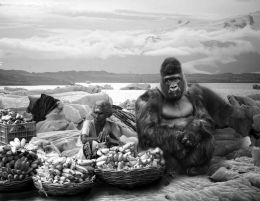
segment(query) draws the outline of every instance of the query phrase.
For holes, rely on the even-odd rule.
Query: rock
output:
[[[108,90],[113,90],[113,87],[111,85],[105,84],[103,87],[103,89]]]
[[[249,97],[235,96],[231,95],[233,96],[228,96],[228,99],[232,105],[238,104],[239,105],[245,105],[255,107],[259,107],[258,103],[253,99]],[[236,102],[238,103],[235,103]]]
[[[225,167],[223,167],[219,168],[211,177],[210,175],[210,179],[211,179],[216,182],[221,182],[231,180],[239,177],[239,174],[238,173],[231,170],[226,169]]]
[[[247,96],[249,97],[257,101],[257,100],[260,101],[260,94],[254,94]]]
[[[65,117],[65,119],[71,122],[76,123],[80,122],[82,119],[80,114],[79,111],[70,105],[68,104],[64,104],[63,107],[62,112],[64,113]]]
[[[255,84],[251,87],[254,89],[260,89],[260,85],[256,84]]]
[[[234,140],[242,138],[240,137],[242,136],[233,129],[231,128],[225,128],[223,129],[216,129],[216,133],[215,131],[214,136],[215,140]]]
[[[76,130],[76,127],[73,122],[67,120],[64,113],[58,109],[57,108],[55,109],[47,115],[46,116],[46,120],[38,122],[36,125],[36,133],[40,133],[54,131],[72,130]],[[79,113],[78,116],[80,116]]]
[[[84,96],[76,100],[71,101],[70,103],[76,104],[87,105],[91,108],[93,107],[96,101],[101,100],[109,100],[109,101],[112,105],[112,100],[106,93],[102,92],[94,94],[87,94]]]
[[[238,138],[227,140],[216,140],[215,143],[215,147],[214,156],[226,156],[231,153],[240,149],[244,149],[248,148],[251,143],[251,142],[249,137],[245,137],[243,138]]]
[[[29,101],[28,97],[24,96],[16,95],[5,94],[1,94],[0,99],[1,105],[2,103],[2,108],[6,108],[4,109],[11,108],[25,108],[29,105]]]
[[[72,123],[71,123],[64,119],[60,119],[62,120],[47,120],[40,122],[39,121],[36,125],[36,132],[39,133],[54,131],[56,131],[71,130],[76,129],[75,125]]]
[[[121,90],[147,90],[151,88],[151,85],[149,84],[143,83],[145,84],[139,83],[132,83],[134,84],[130,84],[125,87],[121,88]]]
[[[135,104],[136,100],[131,100],[127,99],[127,100],[120,104],[119,106],[129,111],[134,111],[135,109]]]
[[[91,108],[87,105],[74,104],[70,104],[70,106],[71,106],[77,110],[78,110],[79,113],[81,117],[81,119],[85,118],[91,111]]]
[[[260,114],[253,116],[253,125],[252,126],[255,131],[260,132]]]

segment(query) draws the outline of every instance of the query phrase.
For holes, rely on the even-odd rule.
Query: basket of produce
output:
[[[91,164],[87,166],[83,166],[79,165],[75,159],[68,157],[53,157],[45,160],[42,166],[37,169],[37,175],[34,176],[33,179],[35,187],[38,189],[40,194],[44,194],[46,196],[53,195],[51,196],[56,196],[73,195],[90,190],[93,185],[95,180],[94,169]]]
[[[38,158],[36,152],[32,150],[28,150],[24,148],[26,140],[22,138],[21,142],[18,138],[15,138],[14,141],[10,141],[10,145],[0,146],[0,192],[4,192],[19,191],[28,189],[28,187],[33,187],[32,177],[36,172],[37,167],[42,162]]]
[[[31,138],[36,136],[36,123],[34,122],[30,122],[30,119],[26,119],[20,114],[15,112],[8,109],[4,109],[6,110],[0,110],[0,145],[4,145],[8,143],[16,138],[20,139],[25,138],[28,142]]]
[[[121,188],[132,188],[151,183],[161,178],[164,172],[165,166],[165,162],[163,158],[163,152],[159,148],[151,149],[141,152],[137,154],[135,151],[134,144],[128,143],[123,146],[119,147],[118,146],[107,148],[100,149],[97,153],[100,157],[96,159],[96,167],[95,172],[98,178],[109,184],[117,186]]]

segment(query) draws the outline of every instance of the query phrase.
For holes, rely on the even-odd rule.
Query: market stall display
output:
[[[13,140],[15,141],[11,141],[10,144],[4,146],[0,146],[0,192],[13,191],[22,190],[32,185],[32,176],[36,173],[36,169],[41,162],[38,158],[35,150],[30,150],[26,149],[26,141],[24,138],[20,141],[17,137]]]
[[[87,191],[93,186],[95,180],[94,169],[89,164],[87,169],[87,167],[83,167],[78,164],[77,160],[69,157],[53,157],[49,158],[45,158],[42,165],[37,170],[37,174],[33,178],[34,183],[35,187],[40,191],[38,192],[47,195],[45,196],[52,195],[72,195]]]
[[[32,121],[31,120],[30,118],[26,118],[22,115],[16,112],[9,109],[2,109],[4,110],[0,110],[0,145],[4,145],[17,138],[21,139],[24,138],[28,141],[33,137],[36,136],[36,123]]]
[[[158,148],[150,149],[143,151],[139,153],[136,152],[134,143],[128,143],[122,146],[116,146],[109,148],[103,148],[97,151],[97,155],[100,155],[96,160],[96,167],[95,172],[99,178],[109,184],[117,186],[121,188],[133,188],[142,185],[151,183],[159,179],[163,175],[165,162],[163,158],[163,154],[162,150]]]

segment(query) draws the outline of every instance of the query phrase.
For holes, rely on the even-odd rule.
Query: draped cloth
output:
[[[50,113],[51,111],[57,107],[57,103],[59,100],[54,98],[51,96],[45,94],[41,94],[41,96],[36,102],[31,110],[31,112],[33,116],[33,120],[37,122],[42,121],[46,119],[46,115]]]

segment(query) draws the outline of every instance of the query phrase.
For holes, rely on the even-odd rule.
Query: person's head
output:
[[[160,86],[163,93],[166,98],[169,99],[177,100],[181,98],[183,94],[186,90],[186,81],[183,74],[181,64],[177,59],[173,57],[169,57],[164,60],[161,66],[160,72],[161,76]]]
[[[96,102],[93,109],[92,114],[93,117],[96,122],[104,122],[106,119],[107,118],[111,116],[112,114],[112,106],[109,101],[105,100],[100,100]]]

